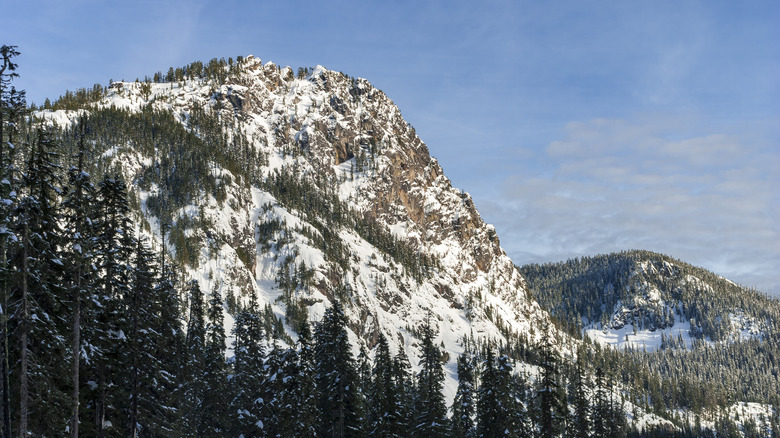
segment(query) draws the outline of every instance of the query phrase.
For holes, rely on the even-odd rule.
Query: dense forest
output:
[[[278,316],[249,289],[246,299],[225,297],[182,275],[185,266],[197,263],[199,247],[212,243],[200,218],[174,214],[206,192],[224,200],[228,183],[216,167],[228,169],[245,185],[258,185],[282,202],[308,212],[319,230],[310,234],[329,259],[346,267],[351,260],[332,235],[334,227],[350,228],[389,255],[415,277],[434,275],[437,261],[412,250],[386,230],[354,212],[327,189],[328,181],[311,182],[300,177],[294,168],[284,168],[266,179],[256,178],[268,158],[254,151],[232,123],[205,109],[194,108],[184,124],[176,115],[148,107],[139,112],[110,108],[90,110],[68,127],[51,126],[36,120],[23,92],[13,87],[18,50],[3,45],[0,73],[0,344],[1,436],[204,436],[443,437],[734,436],[738,427],[724,409],[737,399],[779,404],[765,392],[771,385],[736,394],[728,384],[757,375],[746,367],[741,375],[687,374],[675,382],[664,369],[680,366],[677,361],[715,360],[705,346],[674,355],[612,352],[584,340],[570,358],[552,338],[533,345],[467,342],[466,354],[456,359],[458,384],[454,400],[448,405],[444,395],[445,357],[430,323],[420,332],[419,362],[412,364],[403,349],[393,353],[382,335],[371,351],[351,345],[341,300],[349,290],[336,290],[323,318],[312,327],[302,306],[285,293],[286,319]],[[159,73],[146,81],[171,82],[193,77],[224,77],[238,62],[215,60]],[[137,181],[124,181],[107,156],[117,148],[130,148],[155,159],[145,165]],[[162,222],[163,246],[154,248],[133,187],[158,188],[144,205]],[[106,89],[96,86],[44,104],[47,108],[75,110],[101,97]],[[749,366],[776,367],[777,342],[734,345],[757,357]],[[307,270],[292,264],[277,274],[276,285],[284,291],[306,286]],[[286,223],[266,223],[257,233],[268,245],[285,234]],[[628,420],[649,411],[666,420],[640,430]],[[747,436],[765,436],[768,432],[745,420],[742,432]],[[773,436],[779,436],[777,413],[768,420]],[[225,308],[234,320],[231,333],[225,333]],[[724,348],[717,360],[728,361],[735,354]],[[289,154],[300,150],[284,142]]]
[[[632,325],[637,329],[661,330],[677,323],[690,324],[693,339],[690,346],[680,337],[662,335],[660,348],[650,352],[640,349],[628,349],[614,359],[629,364],[621,373],[624,384],[635,387],[639,376],[650,374],[660,376],[660,380],[639,385],[651,393],[653,406],[661,406],[665,409],[682,409],[698,412],[715,409],[734,400],[750,401],[780,406],[780,335],[777,323],[780,319],[780,303],[764,294],[738,285],[708,271],[661,254],[636,250],[539,265],[527,265],[520,268],[536,298],[573,336],[581,336],[584,325],[609,329]],[[741,328],[733,319],[734,315],[751,322],[750,326],[761,329],[747,338],[740,333]],[[647,301],[648,290],[656,297],[656,301]]]

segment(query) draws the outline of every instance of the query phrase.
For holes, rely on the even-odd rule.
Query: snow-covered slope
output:
[[[560,318],[572,321],[581,321],[581,326],[593,340],[614,346],[651,350],[666,346],[673,348],[690,347],[695,339],[707,343],[752,339],[764,339],[777,318],[780,307],[777,302],[758,292],[742,287],[715,274],[664,255],[646,251],[629,251],[571,260],[554,264],[524,266],[521,270],[541,302]]]
[[[371,348],[382,331],[391,342],[391,349],[405,348],[416,365],[418,332],[429,316],[448,355],[449,397],[454,393],[454,360],[463,350],[464,339],[536,343],[542,335],[554,333],[547,315],[530,296],[521,276],[500,245],[494,227],[483,222],[469,195],[453,187],[436,161],[390,99],[366,81],[318,67],[301,74],[249,56],[233,67],[225,80],[189,79],[170,83],[114,82],[100,102],[90,109],[113,107],[139,112],[148,107],[172,113],[190,131],[199,134],[192,118],[204,113],[218,121],[228,142],[242,142],[263,164],[257,169],[229,168],[210,161],[211,175],[224,190],[218,198],[212,193],[198,193],[188,204],[171,213],[174,224],[188,238],[203,242],[192,263],[184,264],[187,276],[198,279],[207,290],[218,288],[224,296],[245,300],[251,287],[282,318],[288,320],[287,330],[294,339],[295,316],[304,308],[310,320],[317,321],[335,297],[345,303],[353,345]],[[119,144],[104,152],[102,157],[121,167],[126,179],[132,182],[140,213],[148,224],[148,234],[159,243],[160,221],[149,203],[167,195],[158,185],[140,184],[145,171],[156,166],[156,158],[127,145]],[[62,125],[74,119],[76,112],[39,112],[39,116]],[[279,192],[269,189],[278,178],[288,182]],[[173,253],[178,248],[169,232],[167,246]],[[302,191],[295,197],[284,191],[291,188]]]

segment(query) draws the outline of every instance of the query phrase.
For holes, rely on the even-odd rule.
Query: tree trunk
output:
[[[96,434],[97,438],[105,438],[104,429],[105,415],[106,397],[105,370],[105,364],[100,364],[98,380],[99,393],[96,408]]]
[[[0,385],[2,385],[2,420],[3,424],[2,431],[2,436],[6,438],[11,438],[10,391],[9,367],[8,328],[8,298],[7,279],[3,277],[2,292],[2,315],[0,315],[0,342],[2,342],[0,354],[0,371],[2,378]],[[7,264],[6,243],[4,239],[0,248],[3,269],[5,269]]]
[[[21,310],[20,333],[21,338],[20,345],[20,401],[19,437],[27,437],[29,402],[28,371],[28,335],[29,329],[28,324],[29,312],[28,303],[29,299],[28,294],[28,284],[27,280],[29,275],[28,257],[29,245],[29,225],[24,218],[23,248],[22,261],[22,295]]]
[[[72,345],[73,358],[72,371],[72,383],[73,387],[72,398],[73,408],[71,424],[71,437],[78,438],[79,432],[79,406],[80,400],[79,387],[80,349],[80,328],[81,324],[80,311],[82,279],[85,264],[83,251],[85,251],[83,245],[75,257],[76,261],[76,271],[73,301],[74,299]],[[81,173],[83,170],[83,158],[85,153],[84,142],[85,130],[83,120],[80,120],[80,139],[79,144],[78,167],[79,176],[76,178],[81,178]],[[78,237],[83,232],[82,219],[83,211],[76,211],[75,230]],[[76,206],[82,206],[83,197],[81,180],[77,179],[75,197],[77,201]]]
[[[79,384],[80,350],[80,299],[81,277],[81,269],[77,269],[76,280],[76,284],[74,290],[74,304],[73,327],[72,350],[73,354],[72,375],[72,383],[73,387],[72,396],[72,402],[71,437],[77,438],[79,434]]]

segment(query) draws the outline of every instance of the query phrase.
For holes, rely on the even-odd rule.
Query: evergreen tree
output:
[[[221,436],[227,431],[226,424],[227,413],[226,409],[228,400],[226,396],[228,387],[227,380],[227,365],[225,360],[226,344],[226,338],[224,330],[223,301],[216,285],[213,290],[208,309],[208,323],[206,327],[206,341],[204,355],[203,381],[205,385],[203,403],[203,415],[201,419],[201,431],[206,436]]]
[[[96,236],[93,224],[96,190],[85,167],[86,145],[84,141],[86,129],[82,121],[77,128],[79,135],[79,150],[77,156],[77,165],[70,168],[68,173],[69,181],[68,188],[63,205],[66,223],[65,244],[65,262],[69,273],[67,282],[70,293],[72,314],[71,331],[71,352],[72,356],[71,379],[71,398],[72,410],[70,426],[71,436],[75,437],[79,436],[79,409],[81,401],[80,389],[81,385],[80,376],[82,349],[81,327],[83,323],[82,312],[82,302],[95,299],[93,285],[95,270],[91,261],[96,241]]]
[[[129,404],[126,408],[128,419],[128,436],[138,436],[152,427],[154,412],[163,405],[162,400],[158,400],[155,373],[161,366],[155,354],[157,349],[155,344],[160,341],[160,334],[154,331],[154,326],[157,325],[156,304],[154,299],[155,275],[152,264],[153,256],[143,239],[138,239],[134,256],[131,280],[132,288],[124,298],[125,319],[126,325],[123,330],[128,340],[128,347],[121,361],[126,372],[126,391]]]
[[[0,405],[0,430],[5,437],[11,437],[11,390],[9,357],[10,351],[9,340],[9,279],[11,275],[8,260],[9,247],[19,240],[11,228],[12,206],[17,202],[15,189],[17,186],[14,174],[14,159],[16,148],[13,141],[14,132],[18,131],[16,125],[26,107],[24,92],[18,92],[9,84],[17,76],[17,64],[12,61],[19,53],[16,46],[3,45],[0,49],[2,60],[0,67],[0,394],[2,401]]]
[[[525,428],[525,411],[524,406],[520,404],[516,393],[517,387],[513,373],[513,369],[510,358],[504,354],[500,354],[496,360],[496,372],[495,370],[497,384],[495,392],[495,396],[497,403],[498,414],[497,421],[498,425],[497,430],[500,436],[524,436],[528,432]]]
[[[451,422],[452,430],[452,436],[455,438],[468,438],[474,435],[475,423],[474,417],[476,409],[475,376],[473,358],[466,355],[462,355],[458,357],[457,367],[458,379],[458,387],[452,407],[452,418]]]
[[[500,430],[500,419],[499,402],[497,398],[497,387],[499,383],[497,373],[494,354],[492,348],[487,348],[481,371],[481,383],[478,391],[477,412],[477,437],[494,437],[503,436],[503,430]]]
[[[126,325],[126,312],[122,302],[130,293],[131,258],[135,247],[132,231],[126,187],[121,179],[106,176],[98,183],[98,196],[94,222],[96,239],[93,262],[96,268],[93,286],[95,292],[91,300],[85,300],[83,312],[85,321],[91,321],[82,330],[84,351],[89,360],[84,369],[84,380],[97,383],[82,391],[85,400],[82,427],[91,426],[85,433],[101,438],[105,436],[105,425],[110,424],[123,424],[119,416],[118,407],[123,405],[124,395],[108,388],[121,388],[125,373],[120,360],[126,349],[127,338],[123,330]]]
[[[595,372],[595,390],[593,406],[592,426],[593,436],[606,436],[609,432],[608,418],[611,414],[611,408],[609,404],[609,395],[605,380],[604,372],[602,368],[598,367]]]
[[[191,280],[189,290],[189,314],[185,344],[185,360],[182,372],[180,389],[182,393],[181,402],[181,411],[178,428],[181,436],[203,436],[202,418],[207,414],[204,409],[205,385],[204,376],[205,364],[206,324],[205,320],[203,294],[197,281]]]
[[[393,373],[393,363],[386,337],[380,333],[376,348],[368,395],[369,421],[369,432],[371,437],[395,437],[397,432],[399,419],[397,410],[399,399]]]
[[[537,393],[534,399],[537,423],[541,437],[556,437],[565,429],[567,414],[564,409],[564,401],[561,394],[559,366],[560,361],[552,343],[547,338],[540,348],[540,362],[541,374]]]
[[[298,359],[299,359],[298,376],[297,380],[298,384],[297,393],[298,398],[296,404],[296,417],[297,419],[294,431],[294,436],[303,438],[316,436],[317,414],[317,390],[314,377],[315,373],[314,351],[312,347],[312,340],[310,328],[308,322],[305,320],[298,330],[300,330],[298,342],[299,346]]]
[[[325,310],[325,314],[316,331],[315,362],[316,381],[320,397],[319,401],[320,435],[333,438],[362,436],[363,414],[357,387],[357,371],[346,329],[346,318],[342,308],[338,301],[334,301],[332,306]]]
[[[511,381],[511,385],[515,408],[512,413],[513,423],[515,426],[515,432],[513,435],[519,438],[533,437],[533,425],[531,417],[526,406],[528,397],[527,396],[528,388],[527,379],[521,375],[514,375]]]
[[[264,435],[274,437],[290,436],[293,425],[286,405],[289,387],[288,387],[290,376],[286,374],[285,363],[288,359],[286,350],[279,345],[278,340],[274,337],[271,350],[268,354],[265,365],[265,382],[263,390],[263,397],[264,401],[262,419]]]
[[[160,257],[161,265],[161,273],[154,291],[156,317],[152,325],[152,330],[158,338],[154,344],[155,349],[153,353],[159,368],[154,370],[156,398],[156,404],[149,428],[157,436],[176,436],[175,424],[179,411],[179,402],[177,395],[178,378],[181,368],[180,358],[184,356],[184,334],[182,325],[179,295],[176,289],[176,273],[164,261],[164,254]]]
[[[416,383],[411,370],[411,364],[402,345],[393,360],[393,367],[394,383],[398,397],[397,410],[399,419],[393,431],[394,434],[400,436],[411,436],[413,432],[414,416],[414,409],[416,394]]]
[[[263,380],[264,355],[262,322],[260,318],[256,294],[252,288],[248,306],[236,315],[233,328],[234,343],[233,376],[231,380],[233,391],[233,399],[231,403],[231,421],[236,435],[242,434],[246,437],[260,436],[262,429],[260,419],[260,412],[263,406],[257,406]]]
[[[586,372],[586,361],[587,349],[583,347],[578,349],[577,357],[568,393],[570,398],[570,403],[573,407],[573,413],[571,421],[571,436],[575,438],[588,438],[590,431],[590,406],[585,388],[590,386]]]
[[[448,428],[447,419],[447,410],[443,393],[444,374],[441,359],[441,352],[434,342],[435,335],[434,330],[430,324],[430,316],[422,330],[422,354],[420,363],[421,369],[417,377],[417,396],[415,402],[414,429],[414,436],[429,438],[442,437],[446,436]]]
[[[19,434],[55,435],[61,432],[71,413],[71,399],[69,395],[68,362],[62,360],[52,361],[48,358],[68,357],[70,353],[66,335],[70,311],[62,300],[63,263],[58,252],[62,234],[57,203],[61,188],[56,146],[45,133],[39,131],[32,150],[28,157],[17,209],[17,225],[16,234],[20,239],[13,261],[18,278],[13,281],[18,286],[12,292],[18,311],[19,354],[17,375],[19,379]]]

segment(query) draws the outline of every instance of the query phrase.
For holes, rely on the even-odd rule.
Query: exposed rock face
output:
[[[204,108],[223,124],[226,136],[244,135],[255,152],[268,158],[259,175],[239,175],[218,168],[220,181],[229,181],[226,200],[218,202],[206,194],[191,206],[213,225],[204,238],[209,242],[201,254],[199,265],[186,273],[207,283],[223,289],[223,295],[245,296],[250,286],[280,315],[285,315],[291,302],[304,303],[311,319],[319,320],[329,299],[344,299],[355,342],[372,346],[381,330],[392,342],[394,349],[406,348],[411,356],[417,356],[415,335],[429,314],[452,361],[462,349],[465,336],[497,340],[522,336],[532,342],[542,334],[549,318],[530,297],[517,270],[501,247],[494,228],[483,222],[469,194],[453,188],[442,169],[390,99],[363,79],[354,79],[318,66],[305,77],[250,56],[231,72],[224,83],[195,79],[178,84],[153,84],[147,99],[139,93],[140,84],[116,83],[102,104],[139,109],[146,104],[178,114],[185,127],[192,107]],[[411,275],[409,262],[378,248],[366,235],[305,210],[297,210],[250,181],[280,173],[289,173],[316,186],[325,197],[330,192],[379,232],[388,233],[404,243],[407,249],[436,262],[422,277]],[[327,254],[323,233],[329,230],[346,250],[349,262],[338,264]],[[128,149],[117,154],[130,180],[144,159]],[[280,272],[294,271],[307,278],[303,287],[285,290]],[[157,222],[145,212],[153,228]]]

